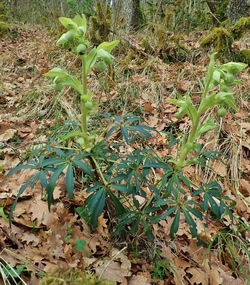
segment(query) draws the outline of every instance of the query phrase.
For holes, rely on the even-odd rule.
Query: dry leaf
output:
[[[134,276],[132,276],[129,280],[129,281],[128,285],[149,285],[151,284],[146,277],[138,275]]]
[[[18,130],[13,129],[9,129],[7,130],[2,134],[0,136],[0,142],[7,141],[13,137],[17,131]]]

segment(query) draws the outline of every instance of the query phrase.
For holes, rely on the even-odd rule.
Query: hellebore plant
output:
[[[30,156],[26,164],[19,165],[10,171],[7,176],[24,169],[31,169],[38,170],[21,187],[12,205],[9,217],[10,222],[18,199],[28,187],[33,188],[39,180],[42,187],[46,190],[45,195],[49,208],[54,201],[53,192],[60,176],[65,174],[65,182],[68,196],[72,200],[74,196],[75,182],[78,178],[77,173],[81,173],[80,183],[85,185],[85,190],[89,195],[83,207],[76,211],[94,227],[98,226],[98,218],[102,212],[108,196],[112,202],[118,215],[124,214],[126,210],[122,203],[121,199],[129,195],[136,195],[139,190],[139,183],[136,188],[128,182],[121,185],[121,181],[131,180],[136,175],[133,171],[137,154],[132,154],[129,161],[126,155],[122,156],[119,149],[119,144],[110,142],[109,138],[115,133],[124,136],[120,144],[135,142],[136,138],[150,137],[152,128],[138,124],[140,118],[129,114],[111,117],[110,114],[98,114],[110,123],[107,127],[91,119],[91,111],[99,106],[93,100],[94,94],[88,91],[87,84],[87,78],[92,68],[96,67],[97,71],[103,72],[107,65],[111,64],[114,58],[111,54],[112,50],[120,41],[104,42],[95,47],[91,48],[89,41],[85,38],[87,26],[85,15],[78,15],[73,19],[62,17],[58,19],[68,31],[61,36],[56,44],[70,50],[82,59],[81,80],[60,68],[54,68],[43,75],[53,78],[53,85],[56,91],[61,91],[64,85],[70,86],[79,93],[80,99],[81,120],[79,129],[78,122],[66,121],[58,134],[50,139],[51,143],[35,150]],[[65,147],[65,141],[73,140],[73,148]],[[97,123],[97,127],[93,128],[93,123]],[[141,156],[140,163],[145,156]]]
[[[61,91],[64,85],[70,86],[79,93],[80,99],[81,120],[79,129],[78,122],[71,123],[69,128],[66,121],[62,130],[57,137],[51,139],[53,143],[34,151],[30,156],[27,164],[19,165],[12,169],[7,176],[23,169],[31,169],[38,170],[21,187],[10,211],[10,221],[18,199],[28,187],[34,188],[38,180],[46,191],[45,195],[49,208],[54,201],[53,192],[60,175],[65,175],[65,182],[68,195],[71,200],[74,195],[74,183],[77,178],[77,173],[81,172],[80,181],[84,186],[84,191],[89,194],[82,207],[76,209],[77,213],[94,227],[98,227],[98,218],[102,213],[108,197],[115,209],[114,215],[120,220],[116,225],[116,233],[129,229],[131,235],[136,234],[140,225],[149,238],[153,237],[151,225],[169,217],[173,217],[170,233],[172,237],[178,230],[182,212],[188,224],[193,237],[197,237],[197,226],[194,216],[202,221],[204,212],[208,212],[212,216],[219,220],[227,213],[232,217],[232,213],[228,204],[229,198],[224,196],[222,189],[218,182],[204,183],[199,189],[193,190],[194,184],[182,174],[182,167],[198,162],[188,156],[194,149],[199,153],[200,164],[209,159],[214,159],[212,152],[200,154],[197,140],[204,134],[214,128],[216,124],[210,120],[205,123],[201,123],[201,118],[207,110],[217,106],[219,118],[227,113],[226,107],[237,110],[233,93],[229,88],[241,82],[233,76],[245,68],[245,64],[232,62],[216,67],[215,62],[215,54],[211,55],[208,71],[205,78],[202,97],[198,108],[193,104],[188,94],[184,97],[168,100],[179,107],[176,117],[181,118],[185,113],[189,118],[192,124],[189,136],[183,138],[180,153],[178,157],[167,160],[158,156],[154,149],[141,147],[128,154],[120,151],[124,144],[134,144],[138,137],[141,143],[145,137],[150,137],[153,129],[147,126],[139,125],[140,118],[132,115],[111,116],[106,114],[101,114],[109,123],[107,128],[103,131],[101,124],[94,129],[91,119],[91,111],[99,106],[93,100],[94,94],[88,91],[87,84],[87,77],[93,67],[102,72],[112,61],[111,51],[120,41],[104,42],[97,47],[91,48],[89,41],[85,38],[87,26],[85,15],[77,15],[73,20],[63,17],[59,18],[60,22],[68,31],[62,35],[56,44],[70,50],[80,56],[82,64],[81,80],[60,68],[54,68],[44,75],[53,78],[53,84],[56,91]],[[159,181],[152,178],[152,172],[157,168],[163,170],[163,174]],[[64,146],[63,142],[70,139],[74,142],[71,148]],[[118,142],[109,140],[113,134],[120,135]],[[144,191],[145,187],[151,192],[150,196]],[[199,196],[200,203],[196,202],[195,196]],[[143,205],[139,200],[144,200]]]
[[[187,139],[184,136],[182,143],[182,147],[178,158],[170,160],[175,164],[175,170],[179,170],[185,166],[195,162],[191,159],[187,159],[189,153],[196,149],[198,146],[196,142],[202,135],[216,127],[216,123],[209,119],[205,124],[201,123],[201,118],[207,110],[217,106],[219,107],[218,112],[218,117],[222,117],[226,115],[227,111],[225,107],[237,110],[234,95],[230,88],[242,82],[239,80],[235,79],[234,75],[238,73],[246,67],[247,65],[243,63],[230,62],[217,67],[215,65],[215,53],[210,56],[210,62],[204,83],[204,89],[202,95],[201,101],[198,108],[192,103],[188,94],[184,97],[181,96],[177,99],[170,99],[169,102],[180,107],[176,114],[176,118],[181,119],[185,113],[189,118],[192,124],[190,132]]]
[[[69,86],[76,90],[80,95],[81,105],[81,130],[77,131],[74,131],[67,135],[67,139],[71,137],[78,137],[77,141],[85,151],[89,152],[93,146],[93,141],[97,135],[95,130],[88,132],[88,123],[91,111],[98,107],[98,104],[93,102],[93,93],[87,91],[87,77],[92,68],[96,65],[96,67],[99,72],[103,72],[106,68],[106,66],[111,64],[114,57],[110,54],[113,48],[118,45],[119,41],[105,42],[101,43],[100,45],[89,50],[90,46],[90,42],[84,38],[85,36],[87,28],[87,23],[85,15],[78,15],[73,19],[62,17],[58,18],[61,23],[69,32],[64,33],[57,42],[57,45],[62,46],[67,49],[71,48],[73,52],[77,54],[81,58],[82,66],[81,83],[76,77],[69,74],[61,68],[54,68],[43,75],[54,78],[53,84],[56,91],[60,91],[63,87],[65,85]]]

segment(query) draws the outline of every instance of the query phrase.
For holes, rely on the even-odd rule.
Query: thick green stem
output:
[[[97,170],[100,177],[104,185],[107,186],[108,184],[108,183],[103,175],[103,174],[100,168],[98,163],[97,162],[94,157],[91,157],[93,162],[94,162],[96,169]]]
[[[197,112],[197,117],[195,121],[192,126],[191,132],[189,134],[187,142],[184,143],[184,145],[181,150],[180,154],[179,159],[175,165],[175,170],[179,170],[185,165],[185,161],[188,155],[192,150],[194,145],[197,131],[200,125],[200,119],[202,112],[201,114],[200,107]],[[208,79],[204,89],[204,91],[202,95],[202,100],[204,100],[207,96],[209,92],[209,87],[212,80],[212,72],[211,75]],[[200,106],[202,105],[202,101],[201,100]]]
[[[186,159],[189,153],[191,152],[193,144],[195,143],[195,137],[197,130],[199,126],[200,115],[198,112],[197,117],[197,119],[192,126],[192,128],[187,141],[184,145],[181,150],[179,159],[175,166],[175,170],[177,170],[181,169],[184,165]]]
[[[84,106],[84,103],[81,99],[81,125],[83,136],[84,144],[84,148],[88,148],[89,144],[89,141],[87,131],[87,113]],[[85,60],[84,55],[82,58],[82,79],[83,95],[87,95],[87,78]]]

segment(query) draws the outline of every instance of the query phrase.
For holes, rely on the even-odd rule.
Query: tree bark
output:
[[[229,2],[228,9],[228,16],[232,24],[233,24],[241,18],[244,17],[250,17],[250,4],[248,0],[232,0]]]
[[[143,16],[142,12],[140,8],[140,0],[132,0],[132,7],[131,15],[130,28],[134,30],[139,30],[142,25],[143,21]]]

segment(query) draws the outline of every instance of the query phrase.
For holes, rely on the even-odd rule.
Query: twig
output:
[[[112,258],[106,265],[102,271],[98,278],[99,280],[103,277],[102,276],[106,270],[113,260],[115,260],[116,257],[122,252],[126,249],[128,248],[126,247],[125,247],[122,249],[113,256]]]

